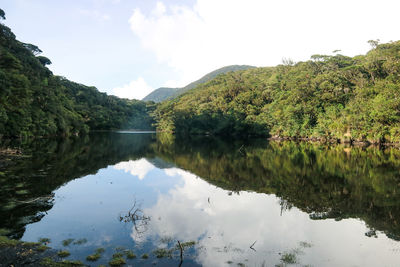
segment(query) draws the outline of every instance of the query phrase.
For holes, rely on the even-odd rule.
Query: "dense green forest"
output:
[[[90,130],[103,130],[127,128],[144,129],[151,129],[152,119],[148,114],[155,106],[141,101],[121,99],[100,92],[94,87],[90,87],[72,82],[63,77],[55,76],[47,67],[51,62],[48,58],[40,56],[41,50],[35,45],[19,42],[8,27],[0,22],[0,135],[5,137],[73,135],[86,133]],[[0,20],[5,18],[4,11],[0,9]]]
[[[314,138],[346,141],[393,142],[400,142],[400,41],[379,45],[377,41],[370,41],[372,48],[366,55],[351,57],[340,55],[313,55],[309,61],[294,64],[289,60],[284,64],[273,67],[257,68],[223,74],[210,81],[199,86],[172,100],[161,103],[154,113],[158,130],[188,134],[218,134],[247,136],[254,135],[295,138]]]
[[[207,74],[198,80],[192,82],[184,87],[180,88],[176,88],[162,87],[155,90],[141,100],[146,101],[153,101],[157,103],[175,98],[184,93],[196,87],[201,84],[211,80],[221,74],[231,72],[242,70],[245,70],[250,68],[254,68],[253,66],[245,65],[233,65],[229,66],[226,66],[218,69]]]
[[[294,63],[289,60],[275,67],[255,68],[248,66],[230,66],[217,70],[183,88],[154,92],[156,101],[166,100],[156,105],[151,102],[121,99],[101,93],[97,89],[72,82],[62,77],[53,75],[46,65],[52,64],[49,59],[40,55],[41,51],[37,46],[20,42],[8,27],[0,23],[0,135],[8,137],[74,135],[92,130],[129,129],[150,129],[155,121],[157,130],[182,134],[205,134],[247,136],[255,135],[282,138],[300,138],[348,141],[365,141],[376,143],[400,141],[400,41],[380,44],[376,41],[370,41],[372,48],[366,55],[348,57],[340,54],[330,55],[313,55],[309,61]],[[6,18],[1,9],[0,20]]]

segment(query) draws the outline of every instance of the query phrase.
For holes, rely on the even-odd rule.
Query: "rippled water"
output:
[[[280,143],[257,140],[237,141],[216,139],[207,137],[181,140],[149,133],[144,134],[110,133],[93,135],[85,139],[54,141],[44,140],[22,146],[27,157],[15,159],[0,168],[1,202],[0,228],[12,229],[12,236],[28,241],[36,241],[41,237],[50,238],[52,248],[69,250],[72,254],[67,259],[77,259],[89,265],[107,264],[115,253],[131,250],[137,255],[137,259],[126,259],[130,265],[187,266],[273,266],[277,265],[318,266],[398,266],[400,259],[400,191],[400,151],[393,148],[387,149],[328,146],[288,142]],[[106,249],[100,259],[94,263],[85,260],[98,248]],[[182,263],[178,241],[185,246]],[[149,259],[141,259],[142,254],[149,254]]]

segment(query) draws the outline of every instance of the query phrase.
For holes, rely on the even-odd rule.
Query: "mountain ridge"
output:
[[[217,69],[205,75],[199,79],[183,87],[178,88],[162,87],[156,89],[142,99],[142,101],[152,101],[157,103],[174,98],[196,87],[201,84],[211,80],[221,74],[253,68],[255,68],[254,66],[246,65],[229,65],[224,67]]]

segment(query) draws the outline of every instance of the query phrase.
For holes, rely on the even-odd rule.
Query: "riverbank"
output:
[[[377,141],[371,142],[367,140],[357,140],[351,139],[345,140],[334,138],[328,139],[330,138],[319,138],[311,137],[313,138],[305,137],[282,137],[275,136],[267,138],[268,141],[275,141],[279,142],[283,141],[304,142],[316,143],[323,144],[341,144],[353,146],[370,147],[368,146],[379,147],[399,147],[400,149],[400,142],[379,142]]]

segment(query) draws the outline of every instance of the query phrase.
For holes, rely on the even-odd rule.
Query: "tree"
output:
[[[369,40],[368,43],[370,44],[372,48],[376,48],[379,44],[380,40],[378,39],[374,40]]]
[[[49,65],[53,63],[46,57],[42,56],[38,56],[37,58],[43,66]]]
[[[22,43],[23,46],[27,49],[31,51],[35,56],[40,54],[41,52],[42,54],[42,50],[41,50],[35,45],[26,43]]]
[[[1,8],[0,11],[0,18],[4,20],[6,19],[5,14],[5,13]]]

